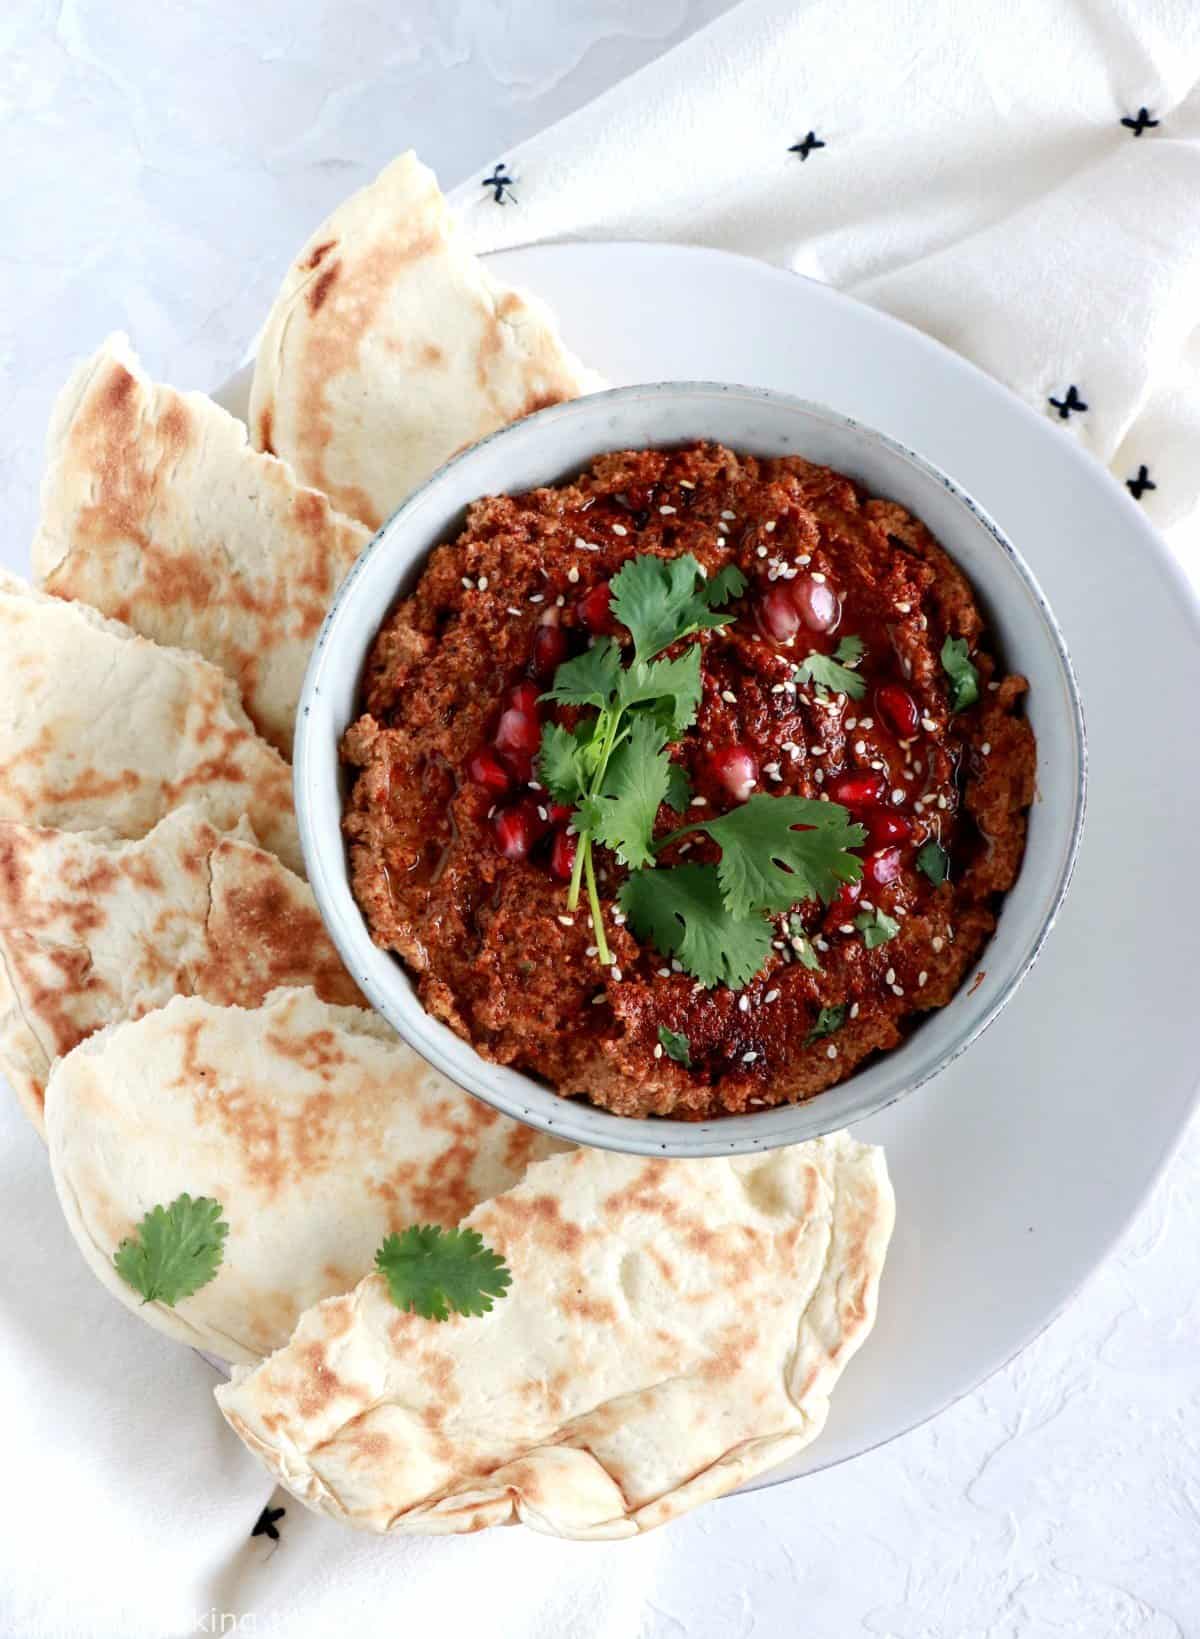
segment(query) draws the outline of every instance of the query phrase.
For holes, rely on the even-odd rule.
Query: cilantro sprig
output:
[[[214,1278],[223,1258],[224,1242],[229,1230],[220,1202],[208,1197],[193,1198],[184,1192],[168,1206],[157,1205],[144,1216],[133,1235],[122,1240],[113,1257],[114,1266],[122,1279],[142,1296],[144,1302],[157,1301],[172,1307],[182,1299],[192,1295]]]
[[[682,771],[673,774],[667,745],[693,724],[701,695],[700,650],[695,644],[675,659],[659,658],[665,649],[698,632],[723,626],[735,617],[722,606],[745,590],[745,577],[732,565],[708,582],[692,554],[669,560],[646,554],[631,557],[611,582],[611,613],[631,632],[633,661],[626,667],[619,645],[608,637],[558,668],[546,698],[561,705],[595,710],[595,717],[583,718],[572,732],[555,723],[544,727],[538,767],[540,781],[558,802],[574,806],[573,828],[579,837],[567,908],[577,908],[582,884],[586,886],[600,962],[611,963],[594,875],[593,846],[605,845],[630,869],[653,866],[652,832],[658,809],[664,802],[680,813],[690,796]]]
[[[400,1309],[436,1321],[446,1321],[452,1311],[465,1316],[480,1316],[492,1310],[494,1298],[503,1297],[513,1278],[502,1257],[486,1246],[477,1230],[414,1225],[399,1233],[389,1233],[376,1253],[376,1268],[385,1278],[392,1301]]]
[[[692,643],[680,656],[663,658],[663,651],[698,632],[722,626],[734,617],[723,606],[746,589],[745,577],[732,565],[708,582],[691,554],[670,560],[644,554],[630,559],[612,582],[611,610],[632,635],[633,657],[625,665],[619,644],[608,638],[558,668],[546,699],[596,715],[582,717],[573,728],[546,724],[539,759],[539,779],[556,801],[573,806],[572,825],[579,837],[567,908],[574,910],[586,883],[600,962],[611,963],[594,876],[593,847],[606,846],[629,871],[617,898],[634,934],[651,942],[704,985],[740,988],[762,968],[770,953],[773,929],[767,918],[810,898],[829,903],[843,883],[858,880],[863,866],[850,850],[862,846],[866,834],[840,805],[795,797],[755,795],[726,814],[694,821],[656,841],[653,828],[662,805],[683,814],[690,797],[684,772],[670,760],[668,745],[694,723],[701,695],[700,646]],[[718,864],[658,865],[660,853],[678,840],[699,831],[721,849]],[[864,646],[851,637],[837,651],[845,660],[860,660]]]
[[[673,1031],[665,1025],[659,1025],[658,1030],[658,1040],[666,1055],[686,1068],[691,1068],[690,1041],[686,1034]]]
[[[807,1047],[818,1041],[833,1035],[843,1027],[849,1010],[844,1003],[831,1007],[821,1006],[813,1026],[806,1035],[803,1045]]]

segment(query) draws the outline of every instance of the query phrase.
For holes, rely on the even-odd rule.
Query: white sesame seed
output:
[[[896,975],[894,967],[889,967],[885,974],[885,983],[891,985],[895,983]]]
[[[903,997],[905,993],[903,987],[898,984],[893,984],[891,988],[893,993],[894,994],[899,997]]]
[[[826,1049],[826,1055],[828,1059],[835,1060],[838,1056],[838,1051],[837,1046],[831,1043]]]
[[[591,1005],[602,1005],[606,1000],[606,994],[602,991],[595,995],[591,1001]]]
[[[574,918],[564,914],[560,914],[557,919],[562,926],[569,927],[574,927]]]
[[[461,579],[461,583],[464,589],[474,589],[474,583],[470,577],[464,576]]]
[[[697,796],[692,798],[691,807],[706,807],[708,804],[708,799],[703,796]]]
[[[709,576],[709,572],[706,566],[700,563],[698,567],[700,575],[703,580],[707,580]]]
[[[822,938],[817,938],[812,941],[816,949],[821,952],[827,952],[829,948],[828,942]]]
[[[948,806],[947,798],[943,795],[939,795],[937,799],[937,807],[941,810],[945,810]]]
[[[586,955],[589,957],[595,957],[598,953],[598,947],[594,944],[589,944],[586,948]]]
[[[826,576],[820,572],[813,572],[811,578],[814,583],[820,584],[824,584],[826,580]]]
[[[722,519],[733,521],[736,517],[736,515],[733,511],[727,510],[723,510],[721,514]]]
[[[911,604],[907,602],[897,602],[895,606],[896,610],[901,613],[906,614],[911,612]]]
[[[724,536],[728,534],[728,524],[722,522],[718,522],[716,527],[720,535]]]
[[[807,566],[811,561],[811,555],[806,553],[798,555],[797,560],[798,565],[803,566]]]
[[[926,984],[928,979],[928,975],[927,971],[923,970],[918,973],[918,987],[923,988]]]
[[[860,1009],[860,1004],[856,1001],[851,1006],[849,1012],[849,1018],[852,1020],[858,1017]]]
[[[873,717],[868,716],[860,719],[859,726],[865,731],[869,731],[874,725]]]
[[[862,739],[858,739],[854,745],[854,752],[859,755],[864,755],[867,749],[866,742]]]
[[[857,718],[846,718],[844,727],[848,730],[852,730],[857,727]]]
[[[542,604],[545,600],[544,594],[538,593],[530,596],[528,601],[532,604]]]
[[[927,732],[934,732],[937,726],[935,721],[928,717],[921,718],[921,726]]]
[[[900,805],[905,801],[906,793],[903,788],[894,788],[891,794],[892,798],[893,804]]]
[[[497,810],[495,803],[489,809],[486,818],[490,820],[495,814]]]
[[[987,684],[989,692],[995,692],[999,689],[1000,685],[998,681],[992,681]]]
[[[862,897],[859,902],[863,909],[870,911],[875,909],[873,901],[865,897]]]
[[[659,507],[659,511],[661,515],[673,515],[677,510],[673,505],[665,504]]]
[[[721,693],[721,699],[728,703],[737,704],[737,696],[731,690],[723,690]]]
[[[531,789],[541,791],[542,787],[536,780],[530,779],[527,783]]]
[[[869,765],[874,771],[883,771],[885,765],[880,759],[872,759]]]
[[[625,526],[615,522],[612,526],[613,533],[621,537],[626,536],[628,532]]]
[[[739,998],[738,1005],[738,1009],[743,1013],[748,1013],[750,1010],[750,1000],[748,995],[744,994]]]
[[[539,818],[545,823],[548,819],[548,810],[543,806],[539,805],[537,811]]]
[[[991,749],[990,741],[981,743],[980,750],[982,755],[986,757],[986,756],[990,755]]]
[[[599,546],[595,543],[590,542],[578,535],[574,537],[574,546],[578,549],[590,551],[599,551]]]
[[[621,969],[618,965],[613,965],[610,970],[612,978],[616,982],[621,982],[623,978],[623,974]]]
[[[669,977],[671,972],[670,967],[663,967],[657,970],[657,975],[661,977]]]
[[[663,1045],[660,1043],[655,1046],[653,1055],[656,1060],[663,1057],[664,1050]]]
[[[780,994],[779,989],[771,989],[766,994],[763,999],[766,1004],[772,1003],[777,1000]]]
[[[676,959],[672,959],[671,964],[671,968],[673,972],[678,973],[682,971],[682,964]]]
[[[813,775],[815,782],[819,785],[824,784],[825,775],[824,770],[818,767],[814,771]]]
[[[767,554],[767,548],[761,545],[756,548],[756,555],[760,558],[766,558]],[[775,570],[770,573],[775,573]]]
[[[784,692],[784,683],[778,683],[771,686],[771,694],[780,694]]]
[[[508,606],[507,613],[511,616],[519,616],[522,612],[519,608]]]
[[[567,576],[568,581],[572,584],[576,584],[579,580],[579,571],[577,567],[572,565],[568,571]]]
[[[775,531],[777,525],[775,520],[772,520],[765,523],[764,530],[769,533]]]
[[[617,926],[624,926],[626,921],[626,917],[624,913],[620,911],[614,911],[612,914],[612,919]]]
[[[851,934],[855,931],[852,923],[844,923],[839,926],[839,931],[844,934]]]
[[[694,481],[684,480],[679,480],[679,487],[685,489],[691,490],[696,487]]]
[[[944,939],[940,936],[934,936],[931,942],[932,948],[935,953],[940,953],[944,947]]]
[[[742,1062],[746,1064],[751,1064],[756,1061],[759,1055],[756,1051],[750,1050],[743,1054],[742,1058]]]

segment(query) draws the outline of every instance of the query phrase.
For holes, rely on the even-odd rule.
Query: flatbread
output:
[[[470,252],[431,172],[409,151],[391,163],[374,182],[345,201],[312,235],[288,271],[261,338],[250,397],[251,433],[257,447],[285,457],[304,483],[323,490],[337,507],[375,530],[401,501],[458,449],[533,411],[600,385],[563,346],[551,314],[538,301],[495,280]]]
[[[834,1383],[873,1325],[879,1279],[893,1222],[893,1201],[882,1152],[842,1135],[733,1161],[662,1161],[582,1149],[535,1166],[511,1192],[476,1208],[466,1220],[511,1268],[512,1287],[485,1317],[434,1322],[397,1310],[378,1274],[307,1313],[285,1350],[216,1391],[223,1414],[244,1441],[302,1502],[345,1523],[379,1532],[464,1532],[520,1520],[547,1534],[581,1538],[623,1537],[658,1525],[796,1454],[821,1431]]]
[[[310,984],[323,1000],[351,1006],[363,1001],[330,942],[307,884],[256,843],[247,821],[227,835],[218,831],[193,804],[162,819],[143,840],[125,841],[108,832],[67,832],[0,822],[0,1065],[35,1125],[42,1131],[44,1090],[51,1062],[106,1025],[142,1015],[178,994],[197,994],[214,1003],[256,1007],[278,986]]]
[[[145,835],[166,813],[192,800],[219,829],[231,829],[245,812],[259,840],[294,870],[304,870],[291,799],[291,771],[282,757],[256,735],[227,676],[198,656],[151,642],[84,606],[39,593],[13,575],[0,575],[0,820],[72,830],[108,828],[126,839]]]
[[[94,1035],[54,1066],[46,1094],[47,1135],[55,1183],[71,1230],[93,1271],[135,1314],[169,1335],[233,1361],[252,1361],[285,1343],[304,1309],[332,1293],[344,1291],[372,1267],[375,1251],[388,1232],[419,1221],[452,1224],[482,1197],[513,1185],[530,1160],[562,1148],[475,1100],[438,1074],[367,1010],[322,1004],[309,989],[277,991],[260,1010],[223,1009],[198,998],[177,997],[160,1010]],[[173,1308],[142,1300],[114,1271],[112,1253],[153,1205],[169,1203],[183,1192],[219,1199],[231,1229],[216,1279]]]
[[[76,369],[56,402],[50,427],[39,524],[32,550],[34,573],[46,591],[90,605],[160,643],[192,649],[218,666],[237,683],[245,708],[260,734],[290,757],[297,702],[312,643],[338,586],[369,538],[369,530],[336,512],[324,496],[299,484],[286,464],[249,448],[245,425],[200,393],[183,394],[149,381],[123,335],[114,335]]]

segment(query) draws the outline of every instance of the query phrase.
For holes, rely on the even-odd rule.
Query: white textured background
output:
[[[183,387],[215,385],[233,369],[292,252],[327,209],[401,147],[413,144],[447,184],[487,172],[511,144],[550,123],[726,9],[727,0],[52,0],[0,0],[0,561],[25,569],[45,417],[70,361],[117,325],[128,327],[150,371]],[[1200,1133],[1195,1129],[1119,1253],[1042,1339],[982,1389],[918,1432],[839,1471],[707,1509],[661,1538],[636,1639],[794,1635],[796,1639],[1092,1639],[1200,1636]],[[444,1589],[444,1634],[455,1635],[453,1586]],[[397,1632],[404,1631],[403,1590],[396,1589]],[[1130,1098],[1152,1099],[1154,1087],[1129,1087]]]

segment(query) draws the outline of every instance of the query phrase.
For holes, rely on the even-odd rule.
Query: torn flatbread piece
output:
[[[235,685],[218,669],[194,654],[156,644],[86,607],[37,592],[13,575],[0,575],[0,820],[71,830],[109,829],[126,839],[144,836],[164,815],[188,802],[198,802],[216,827],[230,830],[245,813],[260,842],[296,871],[304,870],[291,798],[291,771],[284,759],[255,732],[240,703]]]
[[[245,425],[201,393],[184,394],[149,381],[123,335],[115,335],[75,370],[56,403],[51,422],[32,567],[41,586],[59,597],[80,600],[159,643],[194,650],[235,680],[247,713],[261,734],[290,758],[297,702],[313,640],[341,581],[368,540],[370,531],[333,510],[325,496],[299,484],[286,464],[249,447]]]
[[[176,994],[197,994],[214,1003],[256,1007],[279,986],[311,985],[321,1000],[344,1005],[363,1004],[324,928],[308,885],[256,842],[247,822],[224,835],[192,804],[168,815],[141,840],[125,841],[108,832],[70,832],[0,822],[0,1066],[36,1127],[43,1130],[43,1097],[50,1064],[100,1028],[160,1007]]]
[[[361,1279],[385,1235],[417,1220],[452,1225],[479,1200],[516,1182],[530,1162],[562,1147],[467,1095],[422,1060],[370,1011],[325,1005],[310,990],[283,990],[255,1010],[216,1007],[199,998],[176,998],[161,1009],[94,1035],[55,1065],[46,1091],[46,1123],[53,1177],[71,1230],[93,1271],[133,1312],[166,1334],[232,1361],[254,1361],[285,1343],[305,1308]],[[113,1254],[150,1208],[185,1193],[219,1200],[230,1228],[217,1277],[174,1307],[142,1300],[113,1269]]]
[[[403,499],[455,452],[486,434],[541,408],[602,385],[563,345],[550,312],[532,297],[496,280],[471,252],[430,171],[409,151],[391,163],[371,184],[349,198],[316,230],[290,267],[261,337],[250,397],[251,434],[257,446],[287,459],[303,482],[324,491],[340,510],[376,530]]]
[[[370,1531],[454,1533],[519,1521],[563,1538],[612,1538],[647,1530],[795,1455],[821,1432],[831,1390],[873,1325],[879,1281],[893,1221],[893,1201],[882,1152],[842,1135],[735,1160],[663,1161],[582,1149],[537,1165],[513,1190],[478,1207],[465,1220],[508,1265],[513,1284],[487,1315],[438,1323],[397,1309],[377,1273],[305,1315],[286,1349],[216,1392],[230,1425],[294,1495],[317,1511]]]

